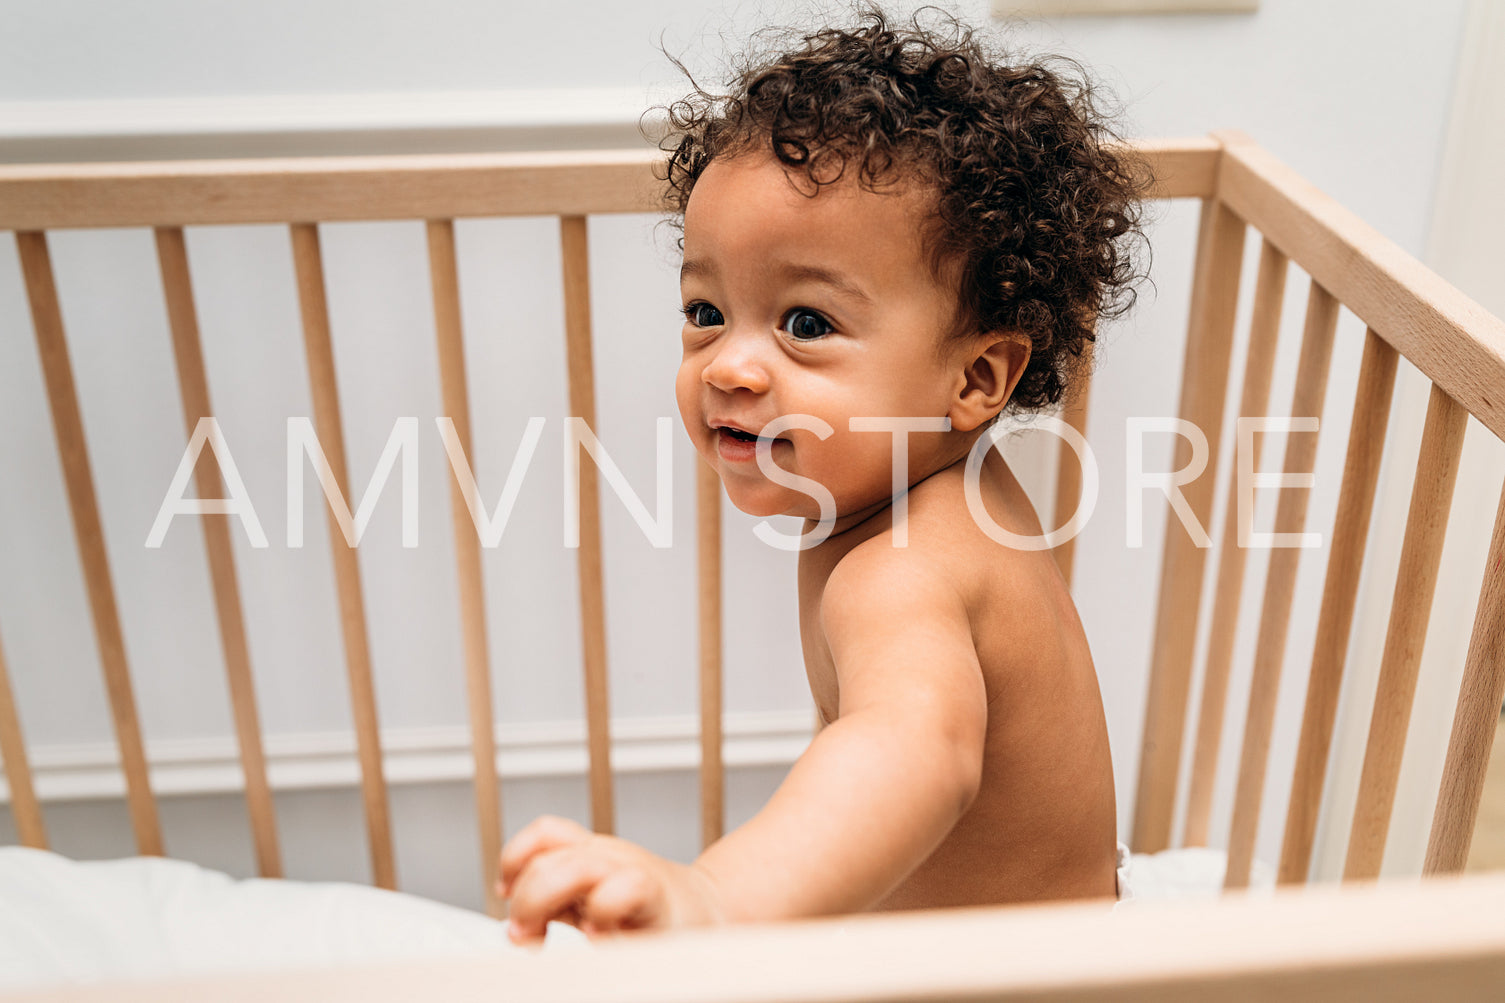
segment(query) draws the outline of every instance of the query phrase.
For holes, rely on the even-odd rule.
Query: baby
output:
[[[1001,545],[996,528],[1038,538],[1043,530],[1024,491],[984,433],[1001,413],[1039,410],[1058,402],[1079,369],[1097,317],[1126,309],[1135,276],[1123,243],[1136,236],[1144,173],[1099,122],[1086,90],[1040,65],[1003,65],[953,20],[951,33],[893,26],[872,7],[853,30],[818,30],[798,47],[745,69],[725,99],[701,92],[673,107],[667,184],[682,225],[683,358],[675,389],[688,436],[742,511],[805,517],[797,579],[805,669],[823,726],[764,809],[686,866],[554,816],[530,823],[502,850],[500,892],[509,898],[512,939],[536,942],[551,919],[570,922],[591,933],[832,915],[837,913],[1115,896],[1116,816],[1111,758],[1095,670],[1078,614],[1050,551]]]

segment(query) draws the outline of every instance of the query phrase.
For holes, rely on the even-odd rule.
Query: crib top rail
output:
[[[92,227],[166,226],[353,221],[524,215],[578,215],[659,210],[658,186],[649,169],[664,156],[654,149],[632,150],[369,156],[0,166],[0,229],[29,230]]]
[[[662,210],[660,188],[648,169],[664,159],[661,151],[643,150],[570,151],[242,159],[154,162],[0,165],[0,229],[24,230],[141,226],[168,226],[526,215],[575,215]],[[1159,197],[1205,196],[1212,191],[1217,143],[1206,139],[1143,142],[1136,147],[1155,161]]]
[[[662,210],[660,190],[649,169],[664,159],[660,150],[573,151],[239,159],[153,162],[0,165],[0,229],[21,230],[142,226],[170,226],[524,215],[577,215]],[[1142,141],[1134,147],[1152,161],[1157,181],[1155,198],[1204,197],[1212,193],[1219,147],[1213,139]]]
[[[113,163],[0,165],[0,229],[23,231],[75,228],[241,224],[528,215],[578,215],[662,211],[661,185],[651,173],[662,151],[625,150],[353,156]],[[1490,389],[1505,384],[1505,324],[1242,134],[1220,133],[1211,138],[1139,141],[1132,145],[1148,162],[1156,179],[1151,198],[1217,198],[1270,240],[1498,436],[1505,439],[1505,395]]]
[[[1112,915],[1101,903],[985,908],[877,915],[622,938],[598,944],[596,950],[328,970],[74,987],[25,996],[36,1003],[79,1003],[216,999],[308,1001],[355,999],[376,1003],[441,995],[451,1001],[511,999],[542,1003],[588,1000],[604,1003],[698,1003],[705,1000],[780,1003],[1057,1000],[1228,1003],[1266,999],[1481,1000],[1496,998],[1505,974],[1505,914],[1496,907],[1505,893],[1505,874],[1445,878],[1423,884],[1362,885],[1278,891],[1271,900],[1174,901]]]

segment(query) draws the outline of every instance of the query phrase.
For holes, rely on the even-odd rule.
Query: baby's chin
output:
[[[781,487],[766,485],[751,486],[738,484],[734,481],[723,478],[723,486],[728,498],[737,509],[750,516],[761,518],[780,516],[807,519],[818,519],[820,515],[818,504],[810,497]]]
[[[818,518],[818,512],[808,516],[801,511],[794,511],[801,506],[791,504],[786,500],[781,502],[751,493],[746,494],[734,490],[728,487],[727,492],[729,499],[738,510],[750,516],[762,518],[777,516],[785,516],[801,518]]]

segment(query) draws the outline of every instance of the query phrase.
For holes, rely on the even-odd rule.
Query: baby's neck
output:
[[[882,520],[885,529],[891,520],[893,507],[898,496],[891,496],[859,509],[839,514],[833,523],[831,531],[825,538],[827,542],[837,539],[865,527],[871,529],[875,520]],[[905,495],[923,482],[946,470],[965,463],[973,444],[981,433],[980,429],[966,434],[966,439],[937,453],[920,469],[905,489]],[[807,534],[815,530],[818,520],[806,519],[803,532]]]

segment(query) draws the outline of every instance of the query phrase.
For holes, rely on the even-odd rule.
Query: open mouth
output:
[[[714,426],[720,450],[724,455],[746,458],[754,454],[760,441],[767,444],[769,448],[780,444],[789,445],[789,441],[785,438],[764,436],[731,426]]]
[[[775,443],[782,442],[787,444],[788,440],[780,437],[770,437],[760,436],[754,433],[730,426],[717,426],[716,431],[721,435],[729,437],[738,442],[753,444],[762,439]]]

